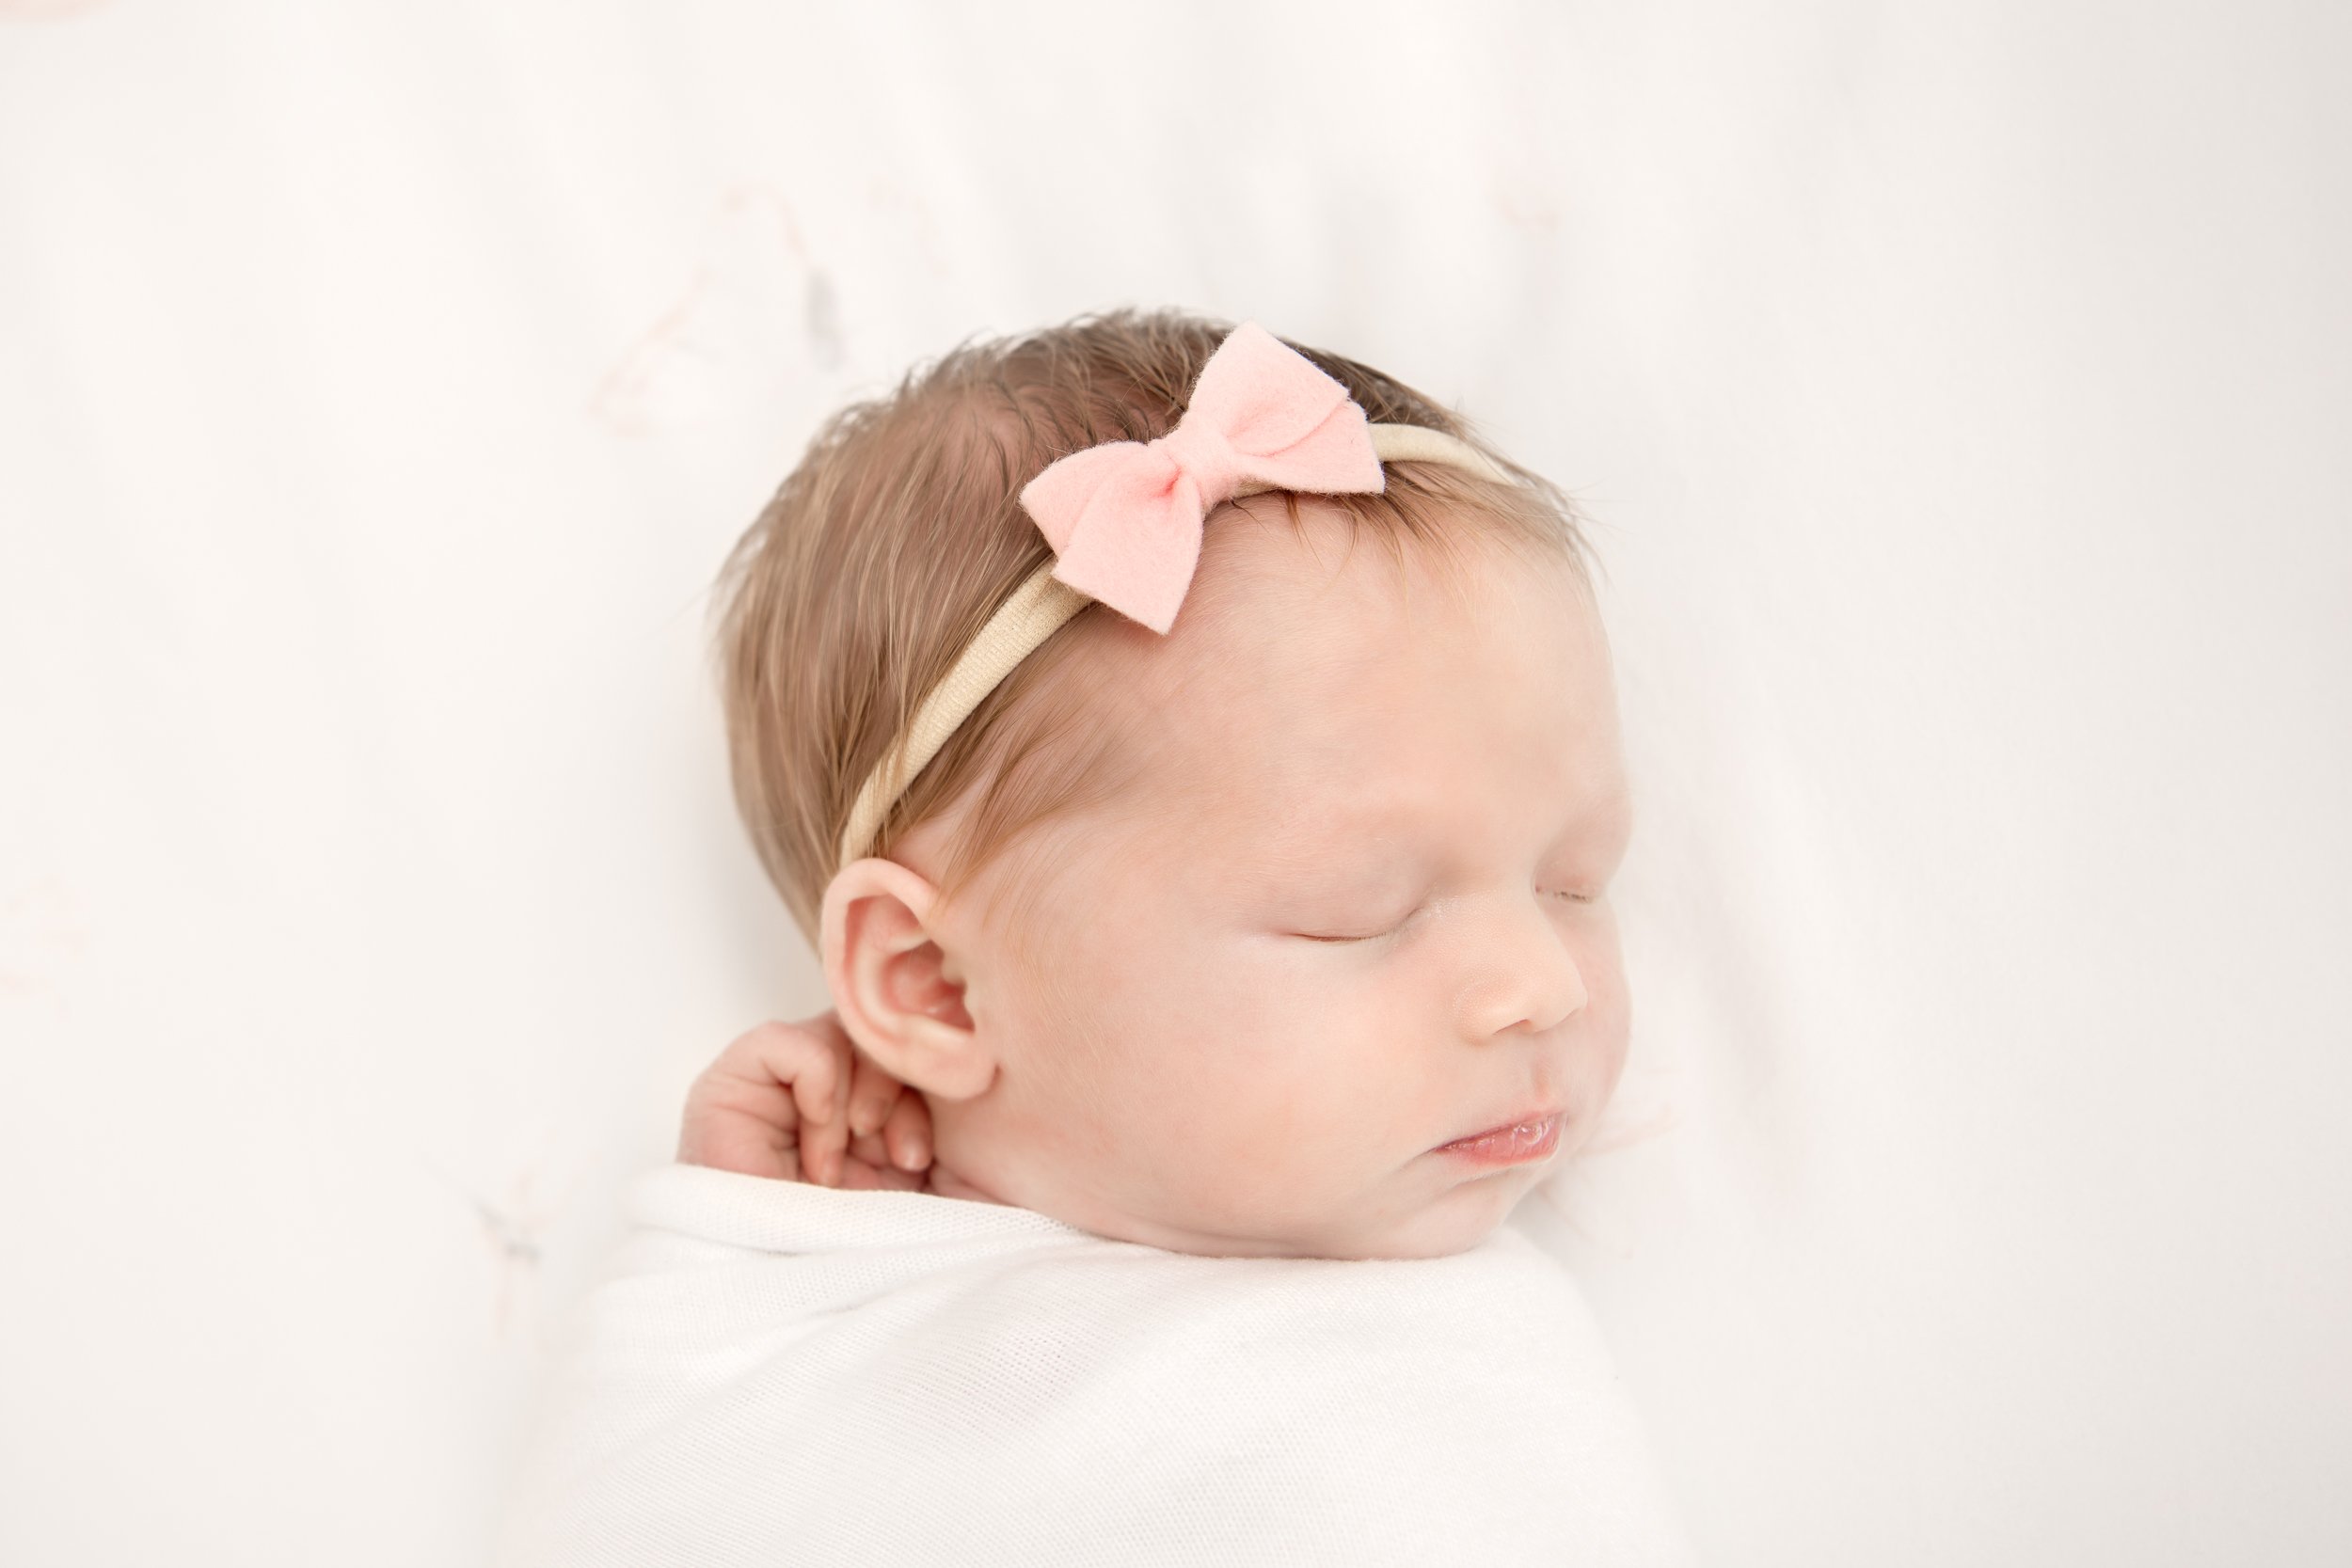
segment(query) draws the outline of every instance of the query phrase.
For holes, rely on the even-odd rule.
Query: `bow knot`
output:
[[[1054,578],[1165,635],[1170,627],[1197,569],[1206,515],[1230,498],[1276,488],[1316,493],[1379,493],[1386,480],[1363,411],[1339,382],[1252,321],[1231,333],[1203,366],[1183,417],[1172,430],[1151,442],[1111,441],[1072,452],[1047,467],[1025,486],[1019,498],[1057,552]]]
[[[1220,502],[1207,499],[1211,495],[1230,499],[1242,476],[1247,462],[1222,431],[1199,419],[1182,421],[1167,434],[1146,444],[1172,463],[1176,470],[1192,483],[1203,501],[1203,515]]]

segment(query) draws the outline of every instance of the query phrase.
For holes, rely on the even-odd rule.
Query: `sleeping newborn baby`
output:
[[[1633,822],[1607,648],[1572,508],[1555,489],[1470,441],[1461,417],[1356,362],[1175,312],[1119,312],[949,355],[925,376],[833,420],[731,561],[724,651],[735,791],[763,863],[820,956],[834,1011],[744,1035],[692,1086],[676,1161],[631,1190],[631,1241],[571,1324],[501,1562],[1669,1562],[1687,1556],[1603,1346],[1567,1275],[1503,1219],[1593,1132],[1624,1067],[1630,1011],[1608,893]]]
[[[826,892],[823,957],[836,1012],[787,1033],[773,1025],[739,1039],[693,1089],[680,1158],[776,1173],[801,1117],[822,1180],[860,1132],[861,1180],[885,1184],[910,1150],[931,1149],[928,1191],[1045,1212],[1101,1235],[1216,1255],[1407,1258],[1461,1252],[1486,1237],[1539,1178],[1590,1135],[1625,1062],[1629,1009],[1607,891],[1632,824],[1605,642],[1588,589],[1571,563],[1467,534],[1458,565],[1410,546],[1402,563],[1351,537],[1348,517],[1321,498],[1300,498],[1301,526],[1246,499],[1214,521],[1186,611],[1168,637],[1114,625],[1088,657],[1133,761],[1126,786],[1039,830],[1035,853],[1054,865],[1015,917],[987,880],[956,904],[939,898],[943,848],[963,830],[967,800],[845,869]],[[806,1070],[798,1105],[774,1087]]]

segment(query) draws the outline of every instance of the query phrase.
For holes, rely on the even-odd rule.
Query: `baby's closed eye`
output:
[[[1313,942],[1339,943],[1368,942],[1397,934],[1424,906],[1417,904],[1402,916],[1376,922],[1335,922],[1326,923],[1305,922],[1306,928],[1295,930],[1290,934]],[[1605,895],[1605,887],[1587,887],[1546,890],[1546,897],[1577,904],[1593,904]]]

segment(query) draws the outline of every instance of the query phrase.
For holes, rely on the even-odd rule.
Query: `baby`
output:
[[[645,1561],[1100,1564],[1683,1563],[1690,1559],[1606,1349],[1566,1271],[1502,1218],[1592,1132],[1624,1065],[1629,1011],[1608,890],[1631,828],[1608,655],[1566,499],[1472,441],[1458,415],[1356,362],[1178,313],[1120,311],[951,354],[919,378],[828,423],[728,564],[723,641],[733,784],[760,859],[821,958],[834,1011],[748,1032],[692,1085],[677,1156],[631,1188],[631,1239],[575,1317],[500,1559],[501,1568]]]
[[[888,1187],[1023,1207],[1102,1236],[1216,1256],[1431,1257],[1471,1248],[1593,1131],[1626,1060],[1629,1007],[1608,892],[1632,824],[1609,659],[1572,505],[1553,488],[1479,447],[1493,477],[1454,462],[1391,461],[1365,491],[1211,498],[1179,612],[1163,630],[1089,600],[985,697],[846,864],[829,861],[866,776],[998,603],[1053,554],[1020,494],[1027,478],[1088,443],[1163,436],[1225,332],[1189,316],[1121,312],[950,358],[885,404],[851,410],[823,435],[730,562],[725,688],[738,799],[766,865],[819,952],[834,1011],[738,1039],[693,1087],[678,1158],[772,1177]],[[1283,344],[1245,326],[1361,423],[1414,425],[1470,444],[1464,420],[1364,365]],[[1097,502],[1103,529],[1143,525]]]

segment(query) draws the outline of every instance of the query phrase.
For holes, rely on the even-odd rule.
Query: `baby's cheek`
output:
[[[1231,1104],[1213,1121],[1173,1145],[1174,1157],[1183,1162],[1200,1198],[1237,1230],[1278,1228],[1324,1213],[1360,1186],[1364,1139],[1331,1098],[1310,1085],[1286,1084],[1236,1088]]]
[[[1348,1040],[1360,1035],[1361,1023],[1284,965],[1298,960],[1274,943],[1238,938],[1166,954],[1186,976],[1181,986],[1124,988],[1110,1005],[1117,1058],[1104,1063],[1105,1111],[1092,1128],[1090,1152],[1115,1164],[1148,1165],[1155,1189],[1183,1189],[1197,1204],[1229,1217],[1288,1211],[1293,1200],[1327,1185],[1349,1165],[1348,1145],[1362,1119],[1350,1108],[1363,1085],[1349,1083]]]

